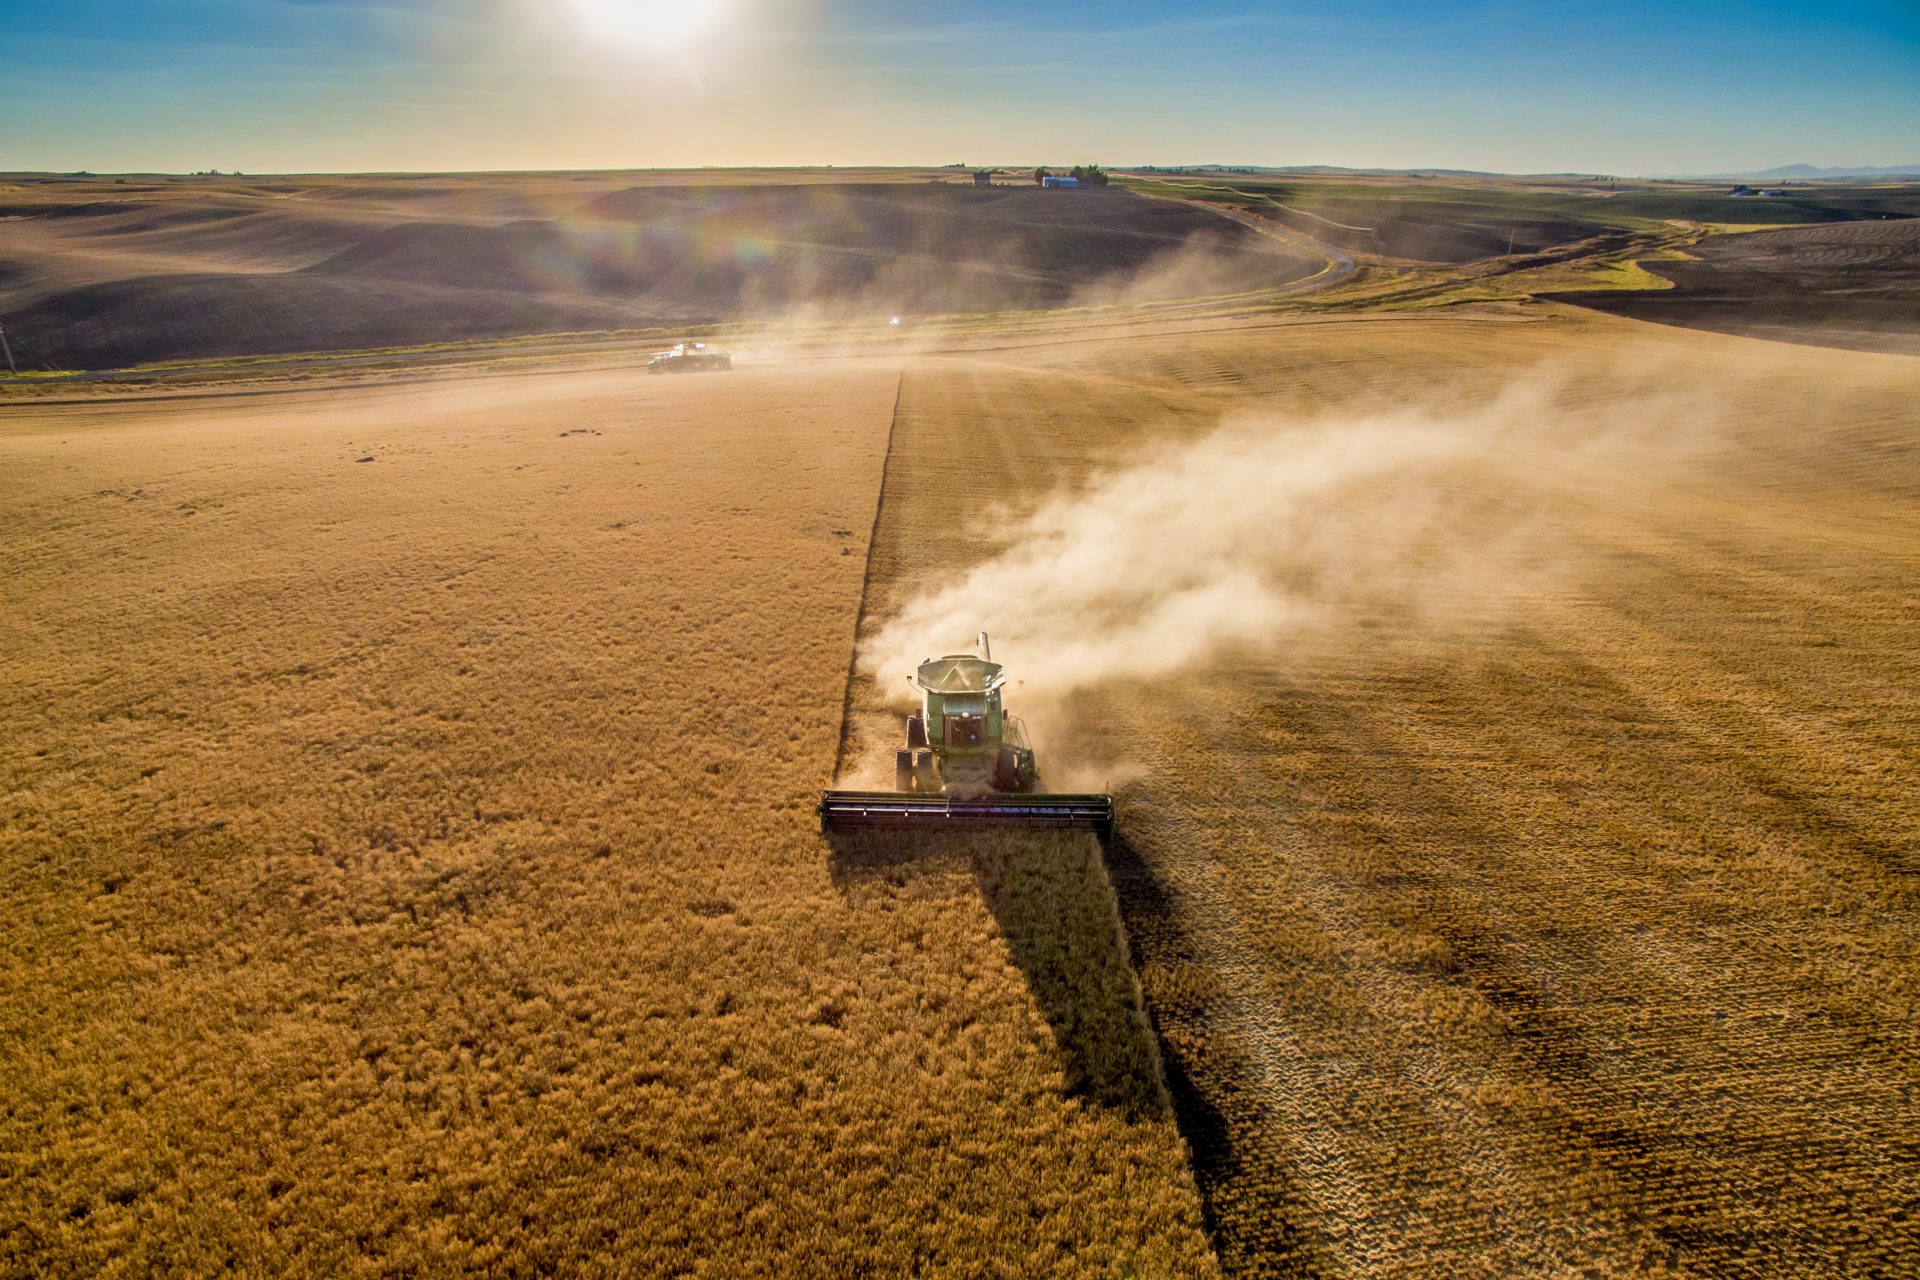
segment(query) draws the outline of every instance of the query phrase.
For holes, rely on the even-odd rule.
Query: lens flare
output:
[[[655,50],[682,49],[695,44],[718,26],[730,0],[568,0],[590,36],[631,47]]]

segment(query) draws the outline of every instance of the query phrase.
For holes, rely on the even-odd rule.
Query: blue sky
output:
[[[1920,163],[1920,3],[1760,3],[1418,4],[1395,0],[1253,4],[880,3],[872,0],[188,0],[9,0],[0,10],[0,169],[325,171],[838,163],[1303,163],[1633,174],[1744,169],[1801,161],[1822,165]]]

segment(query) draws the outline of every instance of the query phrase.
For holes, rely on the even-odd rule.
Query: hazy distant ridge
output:
[[[1785,165],[1763,170],[1704,174],[1658,174],[1657,178],[1680,178],[1689,177],[1719,180],[1801,180],[1907,176],[1920,177],[1920,161],[1903,165],[1819,167],[1802,163]]]
[[[1547,177],[1580,177],[1591,171],[1563,171],[1552,173],[1516,174],[1491,171],[1437,167],[1399,168],[1359,168],[1331,165],[1299,165],[1283,166],[1202,164],[1178,166],[1158,166],[1159,170],[1221,171],[1257,174],[1345,175],[1368,176]],[[1794,164],[1754,171],[1703,173],[1696,172],[1660,173],[1643,176],[1656,180],[1726,180],[1767,181],[1900,177],[1920,178],[1920,161],[1904,165],[1819,167],[1806,164]],[[1155,166],[1132,166],[1143,169]]]

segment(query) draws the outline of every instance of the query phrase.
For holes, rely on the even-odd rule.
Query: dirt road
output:
[[[1274,296],[1283,296],[1332,287],[1349,278],[1356,269],[1356,263],[1344,250],[1264,219],[1227,207],[1202,201],[1157,196],[1206,210],[1286,246],[1291,250],[1323,258],[1327,264],[1322,270],[1305,279],[1289,283],[1274,290]]]

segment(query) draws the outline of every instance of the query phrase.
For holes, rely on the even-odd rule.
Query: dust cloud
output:
[[[1089,281],[1076,288],[1065,304],[1069,309],[1132,306],[1287,289],[1314,275],[1321,265],[1314,256],[1258,234],[1238,241],[1217,234],[1197,233],[1134,270]]]
[[[1409,634],[1465,637],[1500,625],[1523,602],[1578,592],[1589,555],[1566,533],[1572,506],[1636,487],[1691,451],[1698,408],[1683,397],[1648,397],[1627,409],[1602,401],[1570,406],[1553,376],[1523,380],[1469,408],[1380,410],[1294,420],[1258,410],[1228,416],[1205,436],[1160,446],[1020,513],[1001,511],[981,532],[997,550],[956,580],[912,599],[875,634],[862,656],[879,687],[898,699],[912,694],[900,675],[926,656],[964,648],[980,628],[991,632],[995,654],[1019,682],[1018,709],[1056,740],[1077,695],[1110,683],[1136,687],[1170,679],[1238,653],[1272,659],[1292,651],[1342,646],[1359,663],[1368,649]]]
[[[1317,262],[1278,243],[1253,237],[1243,244],[1208,231],[1170,242],[1130,269],[1086,272],[1086,279],[1069,286],[1038,279],[1015,257],[984,263],[930,265],[918,259],[879,267],[864,284],[788,295],[750,291],[742,305],[750,324],[742,338],[728,344],[741,362],[804,358],[844,358],[878,354],[906,358],[935,352],[991,315],[1002,321],[1026,313],[1131,307],[1286,289],[1315,274]]]

